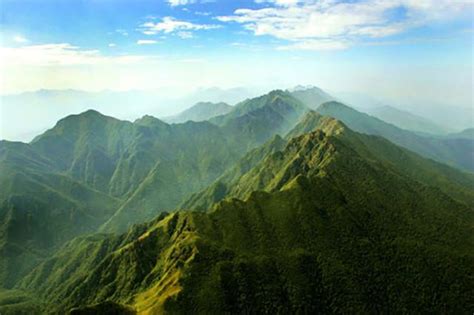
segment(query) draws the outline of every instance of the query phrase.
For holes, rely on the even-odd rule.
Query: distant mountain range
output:
[[[412,114],[409,112],[400,110],[390,106],[384,106],[366,110],[369,114],[386,122],[390,123],[399,127],[405,129],[422,133],[437,135],[449,133],[452,129],[446,128],[420,116]]]
[[[467,313],[472,310],[474,249],[472,228],[474,221],[474,144],[471,131],[445,136],[423,134],[398,127],[336,101],[319,88],[300,88],[292,90],[276,90],[254,98],[248,98],[232,106],[222,103],[200,103],[178,115],[172,124],[148,115],[131,122],[117,119],[92,110],[63,118],[53,127],[27,143],[0,141],[0,314],[70,314],[301,313]]]
[[[456,106],[456,104],[450,104],[441,100],[437,104],[430,101],[405,102],[398,104],[388,100],[380,100],[370,96],[359,93],[350,93],[338,92],[334,94],[337,100],[350,106],[358,110],[362,111],[405,129],[430,133],[435,132],[435,134],[458,131],[465,129],[474,127],[474,119],[472,106]],[[387,106],[389,107],[388,111],[393,113],[395,117],[391,117],[388,113],[382,113],[387,111]],[[433,123],[437,128],[433,130]]]
[[[474,128],[469,128],[457,133],[451,133],[446,136],[447,138],[458,139],[474,139]]]
[[[474,171],[474,162],[471,157],[474,155],[474,139],[442,139],[436,136],[422,135],[394,126],[374,117],[357,111],[341,103],[335,102],[329,102],[322,105],[318,108],[318,112],[338,119],[344,122],[353,130],[369,134],[382,136],[395,143],[429,158],[468,170]]]
[[[76,90],[42,90],[12,95],[6,95],[0,96],[0,110],[2,114],[0,118],[0,139],[30,141],[36,135],[45,131],[58,120],[73,113],[80,113],[90,109],[125,120],[134,120],[144,115],[152,115],[156,117],[164,117],[173,115],[186,109],[192,104],[199,102],[223,102],[234,104],[245,99],[259,95],[257,91],[241,88],[226,89],[212,88],[198,89],[193,92],[183,93],[183,91],[170,88],[163,88],[154,90],[105,91],[91,92]],[[18,127],[17,121],[24,121],[22,125]]]
[[[229,105],[223,102],[218,103],[206,102],[200,102],[185,110],[177,115],[162,119],[169,123],[181,123],[189,121],[194,121],[196,122],[208,120],[217,116],[226,114],[232,110],[232,106]]]

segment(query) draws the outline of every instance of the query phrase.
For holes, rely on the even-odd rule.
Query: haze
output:
[[[378,104],[386,104],[413,111],[428,118],[443,122],[454,131],[473,126],[472,0],[424,0],[364,1],[300,0],[213,1],[205,0],[133,1],[19,1],[2,0],[0,59],[1,63],[1,114],[0,138],[27,141],[65,115],[93,108],[123,119],[134,119],[148,113],[160,117],[174,114],[198,101],[218,101],[235,102],[274,88],[286,89],[299,85],[316,85],[337,96],[342,94],[359,107],[369,106],[369,99],[376,99]],[[71,93],[50,103],[45,102],[45,91],[12,97],[6,96],[40,90],[75,90],[89,93]]]

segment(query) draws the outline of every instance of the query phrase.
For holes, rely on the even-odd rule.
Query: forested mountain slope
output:
[[[161,216],[148,223],[137,226],[120,236],[100,235],[78,239],[68,244],[54,257],[46,261],[18,284],[17,289],[38,293],[37,297],[59,312],[75,307],[87,305],[97,309],[106,301],[124,305],[140,313],[167,312],[174,313],[267,312],[274,313],[317,312],[331,313],[336,312],[376,313],[395,312],[467,312],[472,308],[473,246],[472,230],[473,216],[472,207],[454,199],[439,189],[425,185],[408,174],[403,174],[383,159],[376,159],[358,140],[371,137],[355,133],[334,119],[322,118],[327,121],[321,129],[292,137],[283,148],[273,150],[271,145],[264,146],[269,154],[242,176],[238,186],[245,200],[228,199],[220,203],[210,212],[179,212]],[[383,141],[395,150],[395,145]]]
[[[321,114],[333,117],[343,122],[353,130],[364,133],[381,136],[401,146],[411,150],[423,156],[472,172],[474,171],[474,162],[472,158],[474,155],[474,140],[470,139],[443,139],[436,136],[422,136],[416,133],[402,129],[371,116],[357,111],[339,102],[329,102],[321,105],[317,110]]]

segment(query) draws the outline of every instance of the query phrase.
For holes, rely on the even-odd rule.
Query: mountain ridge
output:
[[[198,103],[178,114],[167,118],[165,120],[170,123],[181,123],[185,122],[189,120],[198,122],[208,120],[217,116],[224,115],[231,111],[233,107],[223,102],[216,103],[208,102],[198,102]]]
[[[230,112],[206,121],[169,124],[148,114],[132,122],[107,117],[94,110],[66,117],[29,144],[0,141],[0,278],[9,290],[0,290],[0,312],[8,314],[28,310],[32,313],[99,312],[108,308],[125,312],[187,313],[191,310],[203,313],[258,311],[264,313],[347,312],[374,313],[411,310],[430,313],[442,307],[461,312],[469,308],[472,236],[474,197],[474,175],[425,158],[382,137],[406,140],[416,135],[332,101],[324,103],[314,112],[307,104],[318,90],[313,89],[304,103],[288,91],[277,90],[235,105]],[[445,149],[444,140],[417,136],[415,143],[429,138],[431,154]],[[449,140],[453,146],[464,146],[466,139]]]
[[[472,255],[465,256],[466,242],[472,242],[470,223],[473,215],[469,208],[436,189],[424,185],[385,166],[382,161],[366,159],[344,133],[344,124],[328,119],[336,125],[333,136],[319,130],[292,137],[284,150],[271,153],[261,163],[250,170],[250,174],[280,174],[266,178],[266,193],[260,184],[242,200],[228,199],[218,203],[211,213],[178,212],[160,216],[153,221],[136,227],[117,239],[94,270],[57,287],[54,283],[65,276],[61,266],[68,261],[73,267],[77,250],[84,254],[92,249],[99,250],[101,242],[71,249],[71,253],[40,265],[41,273],[46,281],[24,279],[18,289],[43,291],[48,301],[56,301],[61,309],[103,302],[107,300],[133,307],[139,312],[181,312],[192,309],[198,312],[213,312],[221,310],[258,310],[263,312],[323,311],[347,310],[372,311],[402,310],[409,305],[415,310],[435,310],[447,304],[451,310],[462,311],[469,308],[469,286],[465,275],[473,259]],[[435,279],[431,269],[449,266],[447,277]],[[444,289],[435,297],[431,289],[434,283],[442,284]],[[98,294],[93,293],[97,284],[100,289]],[[129,266],[125,274],[120,266]],[[109,235],[102,239],[109,243]],[[246,180],[253,182],[251,175]]]
[[[465,139],[459,139],[455,141],[448,139],[440,139],[436,137],[430,137],[419,135],[410,131],[401,129],[369,115],[360,112],[341,103],[332,101],[322,104],[317,110],[320,114],[331,116],[340,120],[354,130],[359,132],[381,136],[401,146],[411,150],[421,155],[453,166],[457,166],[465,170],[472,172],[474,169],[474,164],[470,157],[474,152],[474,141]]]

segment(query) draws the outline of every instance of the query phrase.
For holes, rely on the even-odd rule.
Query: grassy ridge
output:
[[[323,104],[316,110],[321,114],[333,117],[341,121],[355,131],[368,134],[381,136],[389,140],[394,143],[413,151],[425,157],[472,172],[474,168],[472,157],[474,153],[474,139],[457,139],[441,138],[437,136],[419,135],[414,132],[402,129],[371,116],[357,111],[341,103],[332,101]]]
[[[325,103],[318,108],[342,119],[345,123],[309,110],[303,102],[312,102],[319,93],[301,95],[299,100],[288,92],[274,91],[266,95],[237,104],[230,112],[207,121],[171,125],[147,115],[131,124],[91,111],[68,117],[29,144],[0,141],[0,286],[14,289],[0,291],[0,313],[72,312],[77,314],[102,312],[177,313],[319,313],[439,313],[464,313],[473,308],[472,292],[474,176],[422,157],[383,138],[369,134],[382,135],[413,150],[440,160],[463,164],[457,158],[469,151],[464,139],[426,139],[354,111],[337,102]],[[166,213],[181,204],[182,208],[200,211]],[[92,234],[100,228],[105,234]]]
[[[66,250],[42,265],[22,282],[19,288],[33,292],[44,292],[43,297],[60,310],[111,300],[116,303],[129,305],[140,312],[200,313],[249,312],[293,313],[298,312],[354,312],[358,313],[403,312],[450,312],[463,313],[472,307],[472,232],[473,213],[468,206],[387,166],[385,162],[366,158],[344,133],[345,127],[332,119],[329,128],[333,133],[320,130],[292,138],[283,150],[271,153],[247,173],[260,176],[247,176],[242,184],[254,188],[265,187],[268,192],[252,191],[246,200],[229,199],[219,203],[211,213],[177,212],[140,226],[119,237],[102,236],[80,245],[71,243]],[[98,259],[96,263],[82,264],[82,255],[102,249],[101,255],[90,255]],[[62,266],[74,266],[78,271],[93,267],[87,273],[66,271]],[[116,244],[104,247],[103,242]],[[259,181],[265,178],[263,187]]]

